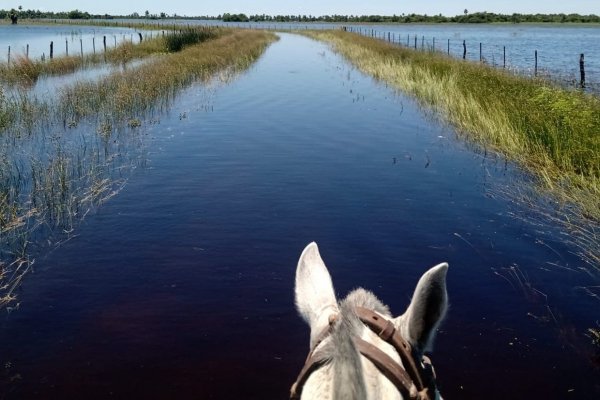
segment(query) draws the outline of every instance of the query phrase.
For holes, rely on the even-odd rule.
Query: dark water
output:
[[[600,285],[566,243],[561,230],[536,219],[530,210],[494,194],[519,180],[514,170],[502,160],[473,150],[456,140],[452,131],[427,117],[408,99],[366,78],[320,44],[301,37],[284,35],[249,72],[228,83],[189,88],[157,124],[144,123],[145,133],[152,137],[146,168],[134,171],[125,188],[79,227],[76,237],[36,260],[35,269],[20,288],[20,309],[2,317],[0,328],[0,399],[202,398],[285,398],[307,354],[309,331],[293,309],[293,282],[296,262],[305,244],[317,240],[340,297],[358,285],[371,289],[396,313],[403,313],[418,278],[430,266],[442,261],[450,262],[448,281],[451,310],[437,338],[434,358],[441,388],[446,398],[505,398],[592,399],[600,395],[600,370],[593,363],[594,349],[584,333],[600,319],[599,302],[582,288]]]

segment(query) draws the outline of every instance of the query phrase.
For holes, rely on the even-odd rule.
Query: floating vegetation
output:
[[[9,98],[0,90],[0,308],[16,307],[18,303],[14,292],[33,263],[32,256],[44,246],[51,246],[72,234],[86,214],[118,193],[125,183],[128,171],[145,163],[144,136],[138,129],[148,114],[168,106],[179,91],[197,80],[208,80],[219,72],[240,70],[249,66],[275,38],[273,34],[257,31],[215,30],[209,36],[202,36],[199,43],[184,45],[179,52],[171,53],[166,51],[166,40],[161,38],[164,54],[159,57],[151,57],[148,62],[129,69],[120,69],[97,81],[78,82],[65,86],[56,98],[44,101],[25,94],[27,88],[22,88]],[[126,59],[127,47],[122,45],[118,59]],[[141,54],[138,48],[128,54]],[[148,44],[150,50],[156,44]],[[148,55],[156,54],[153,49]]]
[[[414,96],[424,105],[432,109],[457,128],[459,134],[516,162],[536,178],[536,184],[541,193],[552,198],[559,209],[567,210],[562,219],[569,229],[581,233],[579,242],[596,268],[600,268],[600,249],[597,232],[594,228],[600,220],[600,116],[600,98],[577,91],[559,88],[545,81],[520,77],[498,70],[486,65],[454,59],[438,53],[417,51],[348,32],[336,31],[312,31],[309,36],[327,42],[364,72]],[[592,220],[592,229],[587,225]]]

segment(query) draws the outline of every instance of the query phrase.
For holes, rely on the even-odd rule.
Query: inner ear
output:
[[[423,275],[419,281],[410,304],[405,314],[395,319],[395,324],[400,331],[404,338],[410,342],[412,346],[421,351],[428,349],[432,343],[437,328],[447,312],[448,304],[446,285],[446,275],[448,268],[448,264],[444,263],[432,268]]]
[[[295,287],[295,298],[296,306],[300,314],[309,325],[311,329],[311,348],[316,337],[329,325],[329,318],[334,315],[340,312],[337,303],[330,275],[319,253],[317,245],[313,242],[306,247],[302,253],[299,260],[296,272]]]

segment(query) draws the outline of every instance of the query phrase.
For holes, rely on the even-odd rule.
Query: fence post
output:
[[[537,76],[538,62],[538,53],[536,49],[535,51],[535,61],[534,72],[534,76]]]
[[[96,52],[95,47],[95,37],[91,38],[93,39],[93,54],[95,55]]]
[[[481,63],[483,59],[482,54],[482,44],[480,41],[479,47],[480,53],[479,51],[480,55],[479,60]]]
[[[50,44],[50,59],[53,59],[53,41],[51,41]]]
[[[11,51],[11,47],[9,44],[8,49],[8,62],[7,60],[8,65],[10,65]]]
[[[435,53],[435,37],[433,37],[433,47],[432,45],[433,48],[432,49]]]
[[[466,45],[466,40],[463,40],[463,59],[466,59],[467,50]]]
[[[423,34],[422,39],[422,44],[421,48],[423,51],[424,47],[424,39],[425,39]]]
[[[68,58],[68,39],[65,40],[66,48],[66,55]]]
[[[417,49],[417,35],[415,35],[414,48],[415,49]]]
[[[506,66],[506,53],[505,46],[503,46],[503,68],[507,67]]]
[[[83,49],[82,38],[80,38],[80,48],[81,56],[82,60],[84,58]]]
[[[103,42],[104,52],[105,54],[107,50],[106,41],[106,37],[104,34],[103,38]]]
[[[580,68],[580,84],[581,88],[585,88],[585,76],[584,59],[584,55],[582,52],[580,55],[580,62],[579,60]]]
[[[27,44],[26,47],[26,57],[28,60],[29,56],[29,44]]]

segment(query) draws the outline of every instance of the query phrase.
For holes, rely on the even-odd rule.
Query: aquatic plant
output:
[[[352,33],[340,31],[315,31],[308,34],[312,37],[330,43],[334,49],[346,57],[361,70],[415,97],[425,106],[456,127],[459,135],[495,151],[516,162],[537,178],[538,189],[565,205],[575,205],[582,220],[594,221],[596,225],[600,219],[600,111],[600,99],[579,91],[562,89],[546,81],[520,77],[482,64],[453,59],[442,54],[417,51]],[[581,239],[590,242],[591,260],[600,261],[600,254],[596,231],[585,229],[585,221],[573,226],[574,221],[565,219],[566,223],[587,235]]]

